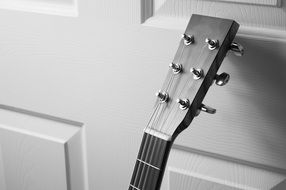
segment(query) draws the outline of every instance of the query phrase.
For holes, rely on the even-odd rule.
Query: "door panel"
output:
[[[84,122],[86,131],[87,157],[77,158],[87,164],[89,177],[83,177],[90,189],[108,190],[113,189],[127,189],[144,128],[148,121],[155,98],[153,94],[160,88],[176,50],[182,33],[191,12],[183,7],[190,8],[198,13],[204,13],[227,17],[233,17],[232,10],[224,7],[235,7],[235,15],[242,24],[242,29],[237,40],[245,46],[246,54],[242,59],[229,54],[220,70],[231,73],[231,82],[226,86],[221,88],[212,86],[205,103],[218,108],[218,113],[213,116],[202,114],[194,122],[176,141],[177,146],[172,150],[184,149],[185,155],[178,154],[178,159],[171,158],[168,167],[178,169],[188,174],[196,163],[179,167],[175,164],[183,157],[193,158],[193,150],[211,153],[207,157],[211,158],[215,157],[223,162],[243,168],[245,163],[250,163],[251,167],[261,169],[260,171],[283,177],[270,185],[275,185],[282,181],[285,174],[285,131],[283,127],[285,123],[283,112],[285,79],[284,75],[285,51],[285,7],[284,2],[279,6],[268,6],[237,4],[223,2],[190,0],[182,1],[155,1],[157,7],[150,17],[148,11],[142,13],[148,18],[142,26],[140,11],[145,1],[87,0],[78,2],[78,14],[71,17],[60,13],[56,15],[30,13],[33,11],[25,7],[26,12],[9,10],[15,8],[7,8],[0,11],[0,85],[1,89],[0,98],[2,103],[42,113]],[[83,140],[77,140],[69,136],[69,142],[75,142],[69,158],[74,158]],[[53,151],[59,150],[64,155],[64,145],[60,144]],[[178,180],[171,182],[172,187],[181,187]],[[237,172],[234,179],[238,184],[241,173]],[[275,75],[268,74],[269,68],[275,68]],[[201,179],[187,176],[188,181]],[[2,145],[2,158],[7,154]],[[185,178],[185,175],[177,174],[177,179]],[[73,165],[80,161],[74,160],[69,163]],[[44,1],[54,5],[56,1]],[[38,137],[29,137],[35,141]],[[69,171],[78,171],[72,167]],[[265,12],[260,9],[272,10]],[[63,161],[57,164],[62,165]]]
[[[78,123],[23,110],[2,105],[0,112],[0,128],[1,158],[0,162],[1,172],[1,190],[28,190],[51,189],[58,190],[87,189],[86,178],[86,170],[83,157],[84,155],[82,137],[82,125]]]
[[[142,19],[142,23],[149,26],[183,30],[187,24],[189,19],[192,14],[201,14],[205,15],[229,18],[236,20],[240,25],[239,35],[250,36],[253,38],[261,37],[266,38],[274,38],[285,39],[286,21],[285,2],[282,0],[236,0],[238,1],[230,0],[222,0],[218,1],[204,0],[142,0]]]
[[[39,13],[49,14],[53,15],[70,16],[77,16],[78,14],[77,0],[56,0],[58,1],[52,0],[20,0],[22,1],[16,0],[0,0],[0,8],[3,9],[12,10],[23,11]]]
[[[169,166],[167,169],[163,183],[163,189],[170,190],[182,190],[191,189],[204,190],[208,189],[215,190],[217,189],[234,190],[242,189],[247,190],[268,190],[274,187],[281,190],[285,189],[285,185],[284,183],[286,175],[276,172],[254,167],[246,164],[236,163],[225,159],[212,157],[196,153],[190,153],[177,149],[173,149],[169,159]]]

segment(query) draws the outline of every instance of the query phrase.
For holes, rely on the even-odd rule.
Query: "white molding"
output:
[[[28,12],[44,14],[55,15],[73,17],[77,17],[78,15],[78,7],[77,0],[63,0],[55,1],[45,0],[41,1],[33,0],[20,0],[22,1],[16,0],[0,0],[0,9],[12,10]]]
[[[281,5],[281,0],[216,0],[219,1],[225,2],[238,3],[243,3],[255,5],[262,5],[273,6],[280,7]]]
[[[286,174],[283,174],[270,171],[245,165],[230,161],[223,160],[194,153],[187,152],[175,149],[172,149],[172,153],[169,158],[166,170],[166,176],[163,180],[162,187],[169,190],[202,189],[209,189],[209,187],[220,189],[244,189],[248,190],[269,189],[283,182],[286,178]]]
[[[141,0],[141,23],[146,26],[168,29],[184,31],[186,27],[189,20],[190,16],[184,14],[189,14],[193,13],[221,17],[215,13],[217,12],[209,12],[206,14],[202,7],[208,5],[207,3],[203,4],[201,0],[194,0],[190,2],[197,2],[200,8],[199,10],[193,9],[190,12],[186,11],[179,16],[168,13],[168,8],[163,14],[161,9],[169,0]],[[266,24],[263,25],[261,20],[257,14],[256,16],[249,14],[257,19],[257,23],[252,21],[248,23],[243,14],[239,15],[230,15],[229,18],[234,16],[237,18],[236,21],[240,23],[240,29],[238,33],[238,36],[249,38],[284,41],[286,40],[286,16],[285,11],[281,11],[281,15],[277,14],[278,15],[269,15],[269,20],[272,20],[272,23],[276,23],[277,18],[280,18],[279,22],[280,24],[274,27],[272,27]],[[242,5],[235,3],[227,2],[229,3],[223,3],[225,7],[230,8],[236,8],[238,5],[243,11],[243,8],[251,6],[255,7],[256,12],[261,12],[269,9],[276,14],[277,10],[282,10],[286,9],[286,8],[274,8],[273,6],[281,7],[282,3],[278,0],[274,2],[275,1],[262,1],[254,0],[250,2],[254,5]],[[270,5],[270,7],[264,6],[259,6],[258,3]],[[176,8],[179,10],[184,9],[183,8]],[[213,8],[217,5],[212,4]],[[204,13],[200,13],[201,10]],[[284,17],[282,14],[285,14]],[[152,4],[152,6],[149,5]]]
[[[173,167],[168,167],[169,178],[172,176],[171,173],[178,175],[185,176],[187,176],[192,183],[194,183],[194,180],[200,180],[200,184],[202,185],[205,183],[207,183],[212,184],[212,188],[216,189],[220,189],[222,188],[234,190],[234,189],[239,190],[239,189],[250,190],[257,190],[257,189],[246,185],[234,183],[235,182],[228,181],[214,177],[209,176],[207,175],[203,175],[199,173],[195,172],[191,172],[186,170],[180,169]],[[170,187],[170,183],[175,179],[169,179],[169,185]]]
[[[258,39],[264,40],[277,41],[286,42],[286,32],[282,30],[278,30],[265,28],[262,30],[261,28],[257,27],[244,26],[242,25],[239,30],[237,36],[240,36],[245,38]],[[167,29],[184,31],[186,27],[189,20],[190,19],[180,18],[176,18],[159,16],[155,16],[150,18],[143,23],[144,26]]]
[[[79,189],[88,190],[87,167],[86,158],[85,131],[82,123],[59,118],[52,116],[8,106],[4,105],[0,105],[0,148],[2,147],[0,154],[0,169],[2,160],[4,163],[4,170],[5,183],[8,187],[16,190],[20,189],[39,190],[43,186],[48,189],[61,190]]]

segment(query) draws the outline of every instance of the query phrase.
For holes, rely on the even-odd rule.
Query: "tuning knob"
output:
[[[230,48],[231,51],[237,56],[243,56],[244,52],[244,50],[243,46],[235,42],[232,42]]]
[[[173,71],[174,75],[175,74],[181,73],[183,69],[181,64],[173,63],[172,62],[169,66]]]
[[[215,114],[216,113],[216,109],[213,108],[205,105],[203,104],[201,104],[201,106],[200,110],[207,113],[211,114]]]
[[[196,81],[197,80],[203,77],[204,75],[204,73],[202,69],[200,69],[190,68],[190,72],[193,73],[193,77]]]
[[[194,43],[194,36],[192,35],[183,34],[182,37],[184,41],[184,44],[187,46],[193,43]]]
[[[224,73],[219,74],[221,75],[216,75],[214,79],[215,79],[215,81],[216,85],[221,86],[223,86],[229,82],[230,76],[228,73],[222,72]]]
[[[179,105],[180,109],[184,110],[188,108],[189,108],[190,104],[189,100],[187,99],[177,99],[177,103],[179,103],[180,107]]]
[[[202,103],[199,109],[198,109],[195,116],[198,116],[199,115],[201,111],[211,114],[215,114],[216,113],[216,109],[213,108],[205,105],[203,104]]]
[[[208,45],[208,48],[211,50],[213,50],[219,47],[219,41],[218,40],[214,40],[212,39],[206,38],[205,41]]]
[[[168,101],[169,97],[168,93],[159,91],[159,92],[156,93],[156,96],[159,98],[160,102],[164,103]]]

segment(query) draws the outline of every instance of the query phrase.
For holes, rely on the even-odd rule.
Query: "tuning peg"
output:
[[[180,109],[184,110],[188,108],[190,105],[190,103],[188,99],[177,99],[177,103],[179,103],[180,107],[179,105]]]
[[[213,108],[205,105],[203,104],[202,103],[199,109],[198,109],[195,116],[198,116],[199,115],[201,111],[211,114],[215,114],[216,113],[216,109]]]
[[[206,38],[205,41],[208,45],[208,48],[211,50],[213,50],[219,47],[219,41],[218,40],[214,40],[212,39]]]
[[[210,107],[203,104],[202,103],[199,109],[198,109],[195,116],[198,116],[199,115],[201,111],[211,114],[215,114],[216,113],[216,109]]]
[[[200,110],[207,113],[211,114],[215,114],[216,113],[216,109],[213,108],[205,105],[203,104],[201,104]]]
[[[177,74],[183,71],[181,70],[183,69],[181,64],[173,63],[172,63],[168,66],[171,68],[172,68],[174,74]]]
[[[192,35],[183,34],[182,37],[184,41],[184,44],[187,46],[193,43],[194,43],[194,36]]]
[[[244,52],[244,50],[243,46],[238,43],[234,42],[232,42],[230,46],[230,50],[237,56],[243,56]]]
[[[214,78],[216,85],[221,86],[223,86],[229,82],[230,76],[228,73],[222,72],[224,73],[219,74],[221,75],[216,74],[215,78]]]
[[[193,77],[196,81],[197,80],[203,77],[204,75],[204,73],[202,69],[200,69],[190,68],[190,72],[193,73]]]
[[[168,101],[169,97],[168,93],[164,92],[161,92],[161,89],[160,91],[156,93],[156,96],[159,98],[160,102],[164,103]]]

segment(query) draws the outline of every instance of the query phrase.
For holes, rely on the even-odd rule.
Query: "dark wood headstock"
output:
[[[145,132],[159,137],[168,140],[174,139],[180,132],[189,126],[194,117],[198,115],[201,110],[211,113],[216,111],[202,104],[202,102],[209,88],[215,80],[218,85],[224,85],[229,79],[229,75],[225,73],[217,76],[217,72],[226,54],[230,49],[234,51],[238,54],[243,53],[243,49],[233,41],[240,25],[232,20],[205,16],[197,15],[192,15],[191,19],[183,36],[176,54],[173,61],[170,65],[170,70],[161,89],[157,94],[158,100],[155,106],[154,112],[147,127],[146,126]]]
[[[242,55],[244,49],[239,44],[232,42],[237,32],[239,25],[233,20],[197,15],[192,15],[191,19],[183,36],[173,62],[170,65],[170,69],[163,86],[160,91],[156,94],[158,98],[151,118],[145,130],[129,187],[129,190],[159,190],[160,188],[169,153],[174,140],[179,133],[190,125],[194,117],[198,115],[201,110],[210,113],[215,113],[215,109],[205,106],[202,102],[209,88],[215,80],[217,85],[221,86],[227,83],[229,76],[226,72],[217,76],[217,72],[227,52],[231,49],[235,54]]]

